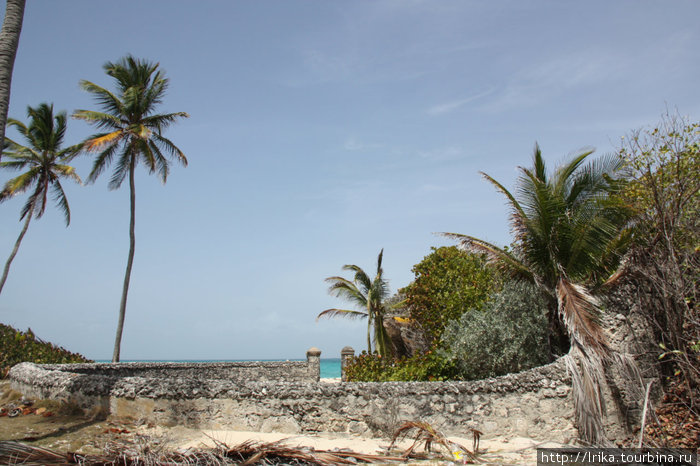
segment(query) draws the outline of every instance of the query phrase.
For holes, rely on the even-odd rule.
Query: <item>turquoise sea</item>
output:
[[[321,358],[320,377],[323,378],[341,378],[341,362],[340,358]],[[257,360],[124,360],[121,362],[230,362],[253,361]],[[107,360],[96,360],[96,362],[103,363],[107,363],[111,361]],[[285,361],[283,360],[260,360],[263,361]],[[293,360],[302,360],[300,359],[290,359]]]

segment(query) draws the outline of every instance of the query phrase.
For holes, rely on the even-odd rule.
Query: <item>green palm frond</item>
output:
[[[85,121],[95,126],[99,129],[114,131],[115,130],[122,130],[126,122],[122,120],[118,114],[115,115],[103,112],[84,110],[76,110],[72,116],[73,118]]]
[[[360,291],[355,284],[341,277],[330,277],[325,280],[331,284],[328,291],[330,294],[351,302],[357,306],[365,308],[367,307],[367,296]]]
[[[89,120],[110,120],[109,116],[116,115],[120,115],[124,113],[124,105],[118,97],[108,90],[98,85],[86,80],[81,80],[79,84],[82,89],[92,94],[94,98],[100,107],[104,108],[107,113],[93,112],[82,110],[75,112],[73,116],[77,118]]]
[[[530,269],[521,261],[511,253],[499,247],[480,239],[471,236],[455,233],[440,233],[440,235],[449,238],[458,242],[460,248],[466,251],[481,255],[485,255],[487,262],[494,265],[511,276],[516,279],[523,279],[530,282],[534,282],[534,278]]]
[[[93,183],[106,168],[106,167],[110,165],[113,158],[115,154],[119,149],[119,144],[114,143],[108,146],[101,152],[97,156],[94,161],[92,169],[87,179],[88,183]]]
[[[363,292],[367,293],[372,287],[372,283],[369,277],[359,266],[351,264],[347,264],[342,267],[343,270],[354,272],[354,282],[360,286]]]
[[[70,223],[70,208],[64,191],[59,181],[57,181],[52,184],[53,199],[58,207],[60,208],[64,215],[65,220],[67,227]]]
[[[320,313],[319,314],[316,319],[317,321],[322,318],[327,317],[327,318],[338,317],[342,317],[346,318],[355,319],[360,318],[360,319],[368,317],[367,313],[359,311],[338,309],[332,308],[333,309],[328,309]]]
[[[6,184],[0,196],[0,200],[4,200],[15,195],[25,192],[28,189],[38,180],[41,175],[41,168],[35,166],[26,172],[9,180]]]

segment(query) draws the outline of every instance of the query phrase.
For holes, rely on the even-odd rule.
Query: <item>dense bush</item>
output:
[[[439,381],[455,379],[458,373],[455,365],[437,352],[431,351],[421,354],[416,354],[410,357],[389,359],[380,357],[377,353],[369,354],[363,351],[360,355],[353,358],[348,366],[344,369],[349,381],[370,381],[374,382],[393,381]]]
[[[494,294],[481,310],[473,310],[463,314],[459,319],[449,323],[443,334],[440,354],[456,366],[464,379],[474,380],[517,372],[544,364],[549,360],[547,343],[548,325],[546,310],[546,300],[534,286],[523,282],[507,282],[501,291]]]
[[[499,286],[495,271],[487,265],[481,256],[459,250],[456,246],[436,248],[412,269],[416,279],[400,291],[406,296],[406,304],[411,316],[424,330],[428,339],[434,343],[439,341],[446,324],[450,321],[457,319],[467,310],[479,308]]]
[[[79,354],[70,352],[65,349],[43,341],[35,336],[33,332],[29,329],[25,332],[19,331],[8,325],[0,324],[0,378],[4,378],[7,374],[12,366],[21,362],[49,363],[67,363],[92,362]]]

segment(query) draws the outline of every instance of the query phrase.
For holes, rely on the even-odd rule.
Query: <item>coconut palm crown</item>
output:
[[[45,212],[50,191],[56,205],[63,213],[66,225],[70,225],[70,208],[61,183],[61,178],[68,178],[78,183],[82,182],[73,167],[66,164],[80,151],[80,144],[62,149],[67,123],[65,112],[53,113],[53,104],[42,103],[37,108],[27,107],[27,114],[30,120],[28,125],[14,119],[8,119],[8,126],[15,128],[26,142],[25,146],[5,137],[6,149],[4,153],[6,160],[0,163],[0,167],[15,170],[26,170],[21,174],[9,180],[0,193],[0,203],[26,191],[32,190],[21,211],[20,220],[25,219],[24,226],[6,263],[0,283],[0,293],[4,287],[11,265],[32,218],[41,218]]]
[[[386,309],[386,301],[390,296],[388,283],[383,277],[382,261],[383,257],[383,248],[378,255],[376,274],[372,280],[358,265],[344,265],[343,270],[353,272],[354,276],[352,281],[339,276],[327,277],[326,282],[330,283],[329,293],[350,302],[362,310],[351,310],[334,308],[325,310],[318,315],[317,319],[324,317],[339,317],[368,319],[367,338],[367,352],[372,353],[372,340],[374,340],[376,351],[383,357],[390,356],[392,352],[390,340],[384,324],[384,317]]]
[[[108,185],[110,189],[118,189],[128,174],[130,191],[130,246],[121,300],[113,357],[113,362],[119,362],[121,340],[129,285],[135,247],[135,170],[138,164],[144,165],[150,174],[156,174],[165,184],[170,170],[169,160],[173,159],[186,166],[187,160],[183,152],[163,135],[164,130],[180,119],[189,116],[184,112],[157,114],[156,109],[162,102],[169,83],[158,64],[135,58],[129,55],[116,62],[108,62],[103,67],[107,75],[113,78],[116,91],[112,91],[86,80],[79,82],[82,88],[93,95],[101,111],[77,110],[72,117],[88,122],[103,131],[92,136],[84,142],[84,150],[97,154],[87,181],[94,182],[108,165],[113,165],[114,169]]]
[[[509,276],[537,284],[551,298],[550,321],[558,319],[563,324],[570,343],[570,350],[566,362],[572,374],[579,429],[584,440],[594,444],[605,444],[602,420],[605,408],[602,396],[603,364],[614,361],[622,362],[630,373],[635,373],[632,361],[612,351],[599,320],[600,308],[591,292],[613,276],[630,237],[629,224],[633,211],[614,195],[623,184],[621,175],[622,160],[614,156],[607,156],[585,163],[592,150],[582,152],[549,173],[537,144],[534,151],[532,168],[520,168],[515,195],[490,176],[482,172],[483,177],[505,196],[511,211],[510,223],[514,239],[514,249],[508,250],[471,236],[452,233],[443,234],[458,241],[463,249],[483,254]]]

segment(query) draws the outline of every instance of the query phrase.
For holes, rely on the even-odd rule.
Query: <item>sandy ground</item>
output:
[[[250,440],[269,442],[284,440],[286,444],[293,446],[305,446],[320,450],[347,449],[358,453],[377,454],[385,453],[389,443],[389,439],[366,438],[348,435],[329,434],[315,435],[296,435],[273,433],[225,431],[204,431],[200,432],[179,427],[168,429],[157,428],[145,429],[144,433],[155,436],[169,436],[172,442],[182,448],[188,448],[214,445],[215,441],[220,441],[232,446]],[[563,445],[551,442],[540,442],[526,437],[481,439],[479,447],[481,464],[501,464],[536,465],[536,448],[541,447],[555,448]],[[472,438],[448,437],[452,441],[471,449],[472,445]],[[411,442],[403,441],[398,447],[407,448]],[[449,464],[448,460],[437,461],[437,464]],[[449,459],[448,453],[443,450],[445,459]],[[458,464],[455,457],[451,459],[453,463]],[[415,464],[426,464],[423,462]]]
[[[249,440],[268,442],[283,440],[287,445],[311,447],[317,450],[347,449],[358,453],[383,454],[390,443],[388,439],[367,438],[346,434],[318,434],[298,435],[220,430],[196,430],[183,427],[163,427],[123,421],[95,419],[66,409],[54,402],[40,401],[33,404],[34,408],[43,407],[52,414],[47,416],[30,413],[16,417],[0,416],[0,440],[13,440],[62,452],[76,452],[86,454],[101,454],[108,444],[144,442],[172,449],[183,449],[213,446],[216,441],[234,446]],[[561,444],[539,442],[528,438],[503,438],[480,439],[481,464],[503,464],[536,465],[536,447],[557,447]],[[19,394],[11,393],[7,383],[0,383],[0,407],[21,401]],[[444,450],[437,450],[442,452],[444,459],[409,463],[414,464],[460,464],[458,460]],[[472,450],[472,438],[449,437],[453,441]],[[405,448],[411,443],[404,442],[398,446]]]

